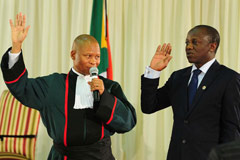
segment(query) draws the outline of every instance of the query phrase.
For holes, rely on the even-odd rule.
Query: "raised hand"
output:
[[[10,23],[12,36],[12,51],[10,52],[15,53],[17,53],[21,51],[21,46],[27,35],[28,31],[30,27],[31,26],[27,26],[25,29],[26,20],[26,16],[24,14],[22,17],[22,13],[20,13],[16,15],[15,24],[14,26],[12,19],[10,19]]]
[[[171,50],[171,45],[169,44],[166,45],[165,42],[161,48],[161,45],[159,45],[154,56],[153,57],[150,64],[150,67],[155,70],[160,71],[167,67],[167,66],[169,62],[172,58],[172,56],[170,56]]]

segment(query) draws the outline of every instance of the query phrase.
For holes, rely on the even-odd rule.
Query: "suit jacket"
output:
[[[158,88],[159,79],[147,79],[142,76],[141,80],[141,107],[143,112],[149,114],[170,106],[172,106],[174,116],[174,120],[170,145],[169,147],[167,159],[170,160],[203,160],[207,159],[210,149],[218,144],[231,141],[240,136],[240,132],[239,128],[240,124],[240,78],[239,74],[215,61],[209,69],[203,79],[198,88],[192,104],[191,110],[188,110],[188,83],[190,76],[192,67],[185,68],[174,72],[162,88]]]
[[[11,69],[8,69],[8,52],[11,48],[2,57],[1,67],[6,85],[14,96],[23,104],[29,107],[39,110],[43,122],[47,129],[49,136],[53,139],[54,143],[65,147],[90,145],[100,141],[104,138],[109,137],[115,133],[123,133],[132,129],[136,123],[136,115],[135,110],[125,96],[119,84],[106,78],[100,77],[103,81],[105,88],[98,105],[94,106],[94,109],[86,108],[88,109],[73,109],[75,97],[77,74],[71,71],[67,74],[61,73],[62,74],[56,73],[46,76],[34,78],[28,78],[28,73],[24,63],[22,53],[20,55],[18,60]],[[58,152],[55,147],[52,147],[48,159],[59,160],[67,159],[63,155]],[[103,157],[107,153],[101,153]],[[100,159],[107,159],[105,158],[97,157]],[[89,156],[87,159],[91,159]]]
[[[222,144],[214,148],[210,153],[209,158],[208,160],[240,160],[240,140],[238,140],[224,144]]]

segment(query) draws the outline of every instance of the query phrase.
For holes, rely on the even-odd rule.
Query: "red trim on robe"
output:
[[[115,97],[114,96],[115,100],[114,105],[112,110],[111,117],[110,118],[106,124],[108,124],[112,121],[115,109],[117,101],[117,98]]]
[[[64,145],[66,148],[67,144],[67,132],[68,118],[68,97],[69,83],[69,72],[66,78],[65,87],[66,87],[65,90],[65,121],[64,136]]]
[[[12,81],[5,81],[6,84],[9,84],[17,82],[24,74],[26,71],[26,67],[23,72],[22,72],[18,78]]]
[[[102,134],[100,139],[101,141],[104,137],[104,124],[102,122]]]
[[[65,121],[64,136],[64,146],[67,147],[67,132],[68,118],[68,98],[69,84],[69,73],[68,73],[66,78],[65,85],[66,89],[65,87]],[[64,160],[67,160],[67,156],[64,156]]]

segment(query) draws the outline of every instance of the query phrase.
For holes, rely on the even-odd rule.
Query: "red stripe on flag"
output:
[[[110,46],[109,34],[108,19],[108,18],[106,14],[106,29],[107,27],[106,32],[107,38],[106,36],[107,44],[108,58],[108,63],[107,74],[107,78],[111,80],[113,80],[113,76],[112,63],[111,51]],[[107,10],[106,13],[107,15]]]

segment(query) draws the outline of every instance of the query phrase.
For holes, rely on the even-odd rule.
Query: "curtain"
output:
[[[190,65],[187,60],[185,54],[185,41],[187,33],[190,29],[196,25],[203,24],[211,25],[219,31],[221,39],[220,46],[216,55],[217,60],[221,63],[239,72],[240,68],[240,1],[236,0],[123,0],[119,1],[115,0],[108,0],[109,32],[113,66],[113,79],[120,83],[128,99],[136,109],[137,115],[137,126],[131,131],[124,134],[115,134],[112,138],[112,146],[115,157],[119,160],[162,160],[166,159],[171,133],[173,118],[171,107],[150,115],[146,115],[141,112],[140,99],[140,77],[144,72],[146,66],[150,64],[151,59],[155,52],[158,44],[171,43],[173,48],[172,53],[173,58],[166,69],[162,70],[159,86],[163,85],[173,71],[177,70]],[[70,52],[74,38],[81,34],[90,32],[90,24],[92,8],[92,0],[20,0],[0,0],[0,32],[1,36],[0,43],[0,50],[1,56],[11,45],[11,35],[9,19],[14,19],[17,13],[21,12],[27,16],[27,25],[31,26],[27,37],[22,47],[25,61],[29,73],[29,77],[35,77],[47,75],[56,72],[68,72],[72,66],[72,62],[70,58]],[[37,143],[36,152],[37,160],[47,159],[47,155],[52,144],[52,140],[47,135],[46,130],[41,122]],[[1,72],[0,74],[0,92],[6,89]]]

